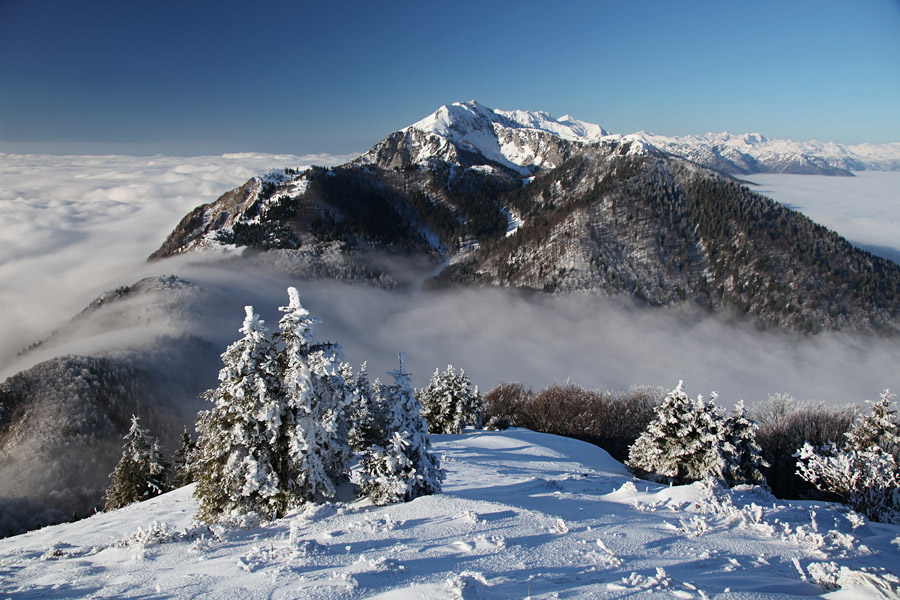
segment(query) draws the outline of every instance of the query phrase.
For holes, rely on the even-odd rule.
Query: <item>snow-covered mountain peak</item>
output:
[[[846,146],[832,142],[809,141],[803,142],[771,138],[757,132],[738,134],[723,132],[669,137],[641,131],[630,134],[611,134],[598,125],[579,120],[568,115],[556,118],[544,111],[509,110],[492,109],[474,100],[443,105],[430,115],[394,134],[358,160],[364,164],[374,163],[390,168],[439,160],[462,166],[500,165],[526,176],[540,169],[553,168],[584,146],[597,143],[629,143],[628,154],[635,155],[661,151],[706,167],[732,174],[775,173],[846,175],[863,170],[900,170],[900,144]]]
[[[469,153],[475,157],[483,157],[486,164],[499,164],[523,174],[529,174],[538,169],[558,166],[571,152],[571,146],[599,142],[607,133],[600,126],[575,119],[568,115],[559,119],[543,111],[505,110],[493,109],[472,100],[442,106],[425,118],[401,130],[409,161],[418,164],[437,158],[451,163],[472,162],[480,159],[461,160],[458,152]],[[363,162],[384,162],[384,148],[377,148],[363,157]],[[388,160],[396,161],[392,154]]]
[[[479,130],[489,131],[497,128],[516,129],[529,129],[548,133],[569,141],[592,142],[598,141],[608,133],[597,125],[578,120],[568,115],[558,119],[544,111],[532,111],[518,110],[506,111],[487,107],[474,100],[466,102],[458,102],[442,106],[430,115],[403,130],[407,131],[413,129],[427,133],[431,133],[457,141]]]

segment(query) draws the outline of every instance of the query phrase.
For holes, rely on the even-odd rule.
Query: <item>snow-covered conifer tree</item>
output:
[[[380,383],[377,379],[374,385],[370,383],[365,363],[363,364],[354,382],[353,386],[355,391],[349,411],[348,421],[349,425],[348,438],[351,448],[355,452],[361,452],[371,445],[383,443],[388,419],[387,408],[383,402],[384,395],[380,392]]]
[[[835,494],[851,507],[874,520],[900,525],[900,440],[898,434],[897,411],[892,400],[894,396],[886,389],[878,401],[870,403],[874,415],[858,417],[842,446],[832,445],[816,448],[807,442],[798,451],[798,474],[821,490]]]
[[[194,453],[196,445],[185,427],[181,437],[181,444],[174,456],[174,476],[172,482],[173,488],[179,488],[194,482],[193,471],[193,467]]]
[[[355,394],[352,385],[348,385],[349,367],[341,361],[342,354],[339,344],[314,343],[313,326],[317,319],[311,318],[308,311],[301,306],[297,289],[288,288],[289,305],[280,309],[285,313],[279,323],[279,339],[284,345],[279,356],[279,366],[283,375],[285,440],[285,452],[280,463],[279,472],[286,487],[296,499],[307,501],[320,501],[334,496],[337,486],[347,475],[351,452],[347,436],[347,412]]]
[[[140,427],[136,416],[132,415],[131,427],[125,437],[122,455],[114,470],[110,475],[112,483],[106,492],[105,510],[110,511],[140,501],[154,497],[172,489],[169,480],[171,476],[171,468],[164,456],[156,438],[152,437],[147,430]]]
[[[760,469],[768,465],[761,456],[761,449],[756,440],[757,425],[747,418],[742,399],[726,421],[725,443],[722,447],[725,455],[725,470],[724,474],[725,482],[730,486],[742,484],[752,484],[761,485],[765,484],[765,478]]]
[[[449,434],[461,433],[465,426],[482,427],[482,399],[476,386],[473,390],[471,382],[462,370],[457,374],[452,365],[449,365],[443,374],[436,370],[427,388],[415,391],[422,405],[424,416],[428,424],[429,433]]]
[[[199,412],[196,425],[199,435],[195,457],[195,495],[200,505],[198,519],[211,523],[232,512],[246,513],[256,512],[268,517],[283,512],[290,506],[291,497],[285,490],[277,469],[283,451],[281,438],[283,403],[273,349],[264,324],[251,306],[247,306],[245,319],[239,331],[244,335],[222,354],[223,366],[219,374],[220,386],[203,394],[215,405],[211,410]]]
[[[696,399],[689,398],[683,390],[683,381],[667,395],[663,402],[654,409],[656,416],[629,450],[628,466],[641,473],[679,483],[695,481],[710,477],[723,480],[726,467],[723,449],[726,443],[727,429],[724,418],[714,403],[715,396],[709,401],[698,395]]]
[[[900,425],[898,425],[898,412],[893,400],[896,396],[888,390],[884,390],[877,401],[866,401],[870,406],[872,413],[871,417],[866,415],[857,418],[846,437],[848,447],[862,451],[870,450],[877,446],[883,451],[896,457],[900,454]]]
[[[389,409],[385,439],[381,444],[369,446],[362,459],[358,479],[362,492],[370,496],[373,502],[380,505],[403,501],[409,501],[417,497],[439,492],[444,476],[436,456],[431,453],[426,423],[420,412],[420,405],[413,391],[409,374],[405,372],[405,357],[401,352],[399,369],[390,373],[394,379],[394,384],[382,386],[380,391],[384,396],[384,403]]]

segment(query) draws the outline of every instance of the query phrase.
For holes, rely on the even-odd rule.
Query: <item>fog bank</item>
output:
[[[144,268],[145,257],[158,248],[182,217],[195,207],[212,200],[255,175],[272,168],[340,164],[351,157],[322,155],[304,156],[256,154],[247,153],[197,157],[65,156],[0,154],[0,315],[0,366],[6,363],[22,348],[43,337],[70,318],[102,291],[133,282]]]
[[[873,398],[883,387],[899,388],[900,341],[829,333],[809,338],[769,332],[682,309],[636,309],[628,301],[584,296],[557,297],[498,290],[463,290],[441,293],[387,291],[326,281],[299,281],[238,262],[220,262],[196,255],[147,264],[145,260],[187,211],[271,167],[342,163],[348,157],[247,155],[212,157],[75,157],[3,155],[0,167],[0,371],[5,375],[61,353],[92,353],[150,343],[159,334],[195,333],[223,348],[237,337],[245,304],[252,304],[274,328],[289,285],[298,286],[307,309],[323,319],[318,335],[342,343],[354,368],[366,360],[374,378],[394,368],[397,352],[407,352],[416,385],[424,386],[433,371],[450,363],[465,370],[484,391],[502,380],[520,382],[537,388],[570,379],[582,386],[623,390],[636,383],[672,387],[682,378],[691,394],[718,391],[726,404],[742,398],[753,404],[769,393],[787,391],[802,399],[813,398],[834,404]],[[900,250],[900,202],[896,202],[899,173],[865,173],[855,178],[826,178],[807,176],[756,176],[761,191],[793,205],[854,240]],[[197,284],[203,293],[156,294],[135,298],[68,326],[69,320],[101,292],[148,276],[174,273]],[[61,332],[46,349],[15,360],[16,352],[56,330]]]

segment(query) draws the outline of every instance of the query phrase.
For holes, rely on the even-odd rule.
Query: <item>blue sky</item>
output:
[[[545,110],[556,116],[568,114],[621,133],[643,130],[669,135],[723,131],[757,131],[772,137],[860,143],[900,142],[900,0],[737,2],[726,1],[544,2],[372,2],[218,2],[0,0],[0,152],[173,154],[180,155],[233,152],[344,153],[363,151],[392,131],[416,121],[447,102],[474,99],[494,108]]]

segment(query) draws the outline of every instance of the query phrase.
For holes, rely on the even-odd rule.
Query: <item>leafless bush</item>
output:
[[[758,424],[757,441],[762,451],[762,456],[770,466],[762,470],[774,495],[783,498],[801,498],[816,497],[818,493],[813,486],[797,475],[797,460],[794,454],[807,442],[815,446],[842,442],[857,413],[857,407],[850,405],[837,408],[828,408],[824,404],[815,402],[799,402],[788,394],[769,395],[768,401],[757,406],[751,413],[752,419]]]
[[[604,411],[605,399],[601,393],[584,389],[572,384],[561,385],[555,384],[538,393],[525,405],[523,418],[531,429],[572,437],[583,437],[597,428],[597,420]]]
[[[518,421],[524,407],[534,395],[530,388],[526,390],[519,382],[502,382],[483,396],[483,412],[485,425],[491,429],[504,429],[511,426],[525,426]]]
[[[485,418],[489,424],[524,427],[537,431],[581,439],[602,447],[619,460],[627,458],[628,448],[640,434],[653,417],[653,408],[665,397],[662,388],[636,387],[624,393],[603,392],[585,389],[570,383],[563,385],[555,384],[535,394],[518,383],[501,383],[484,396]]]

